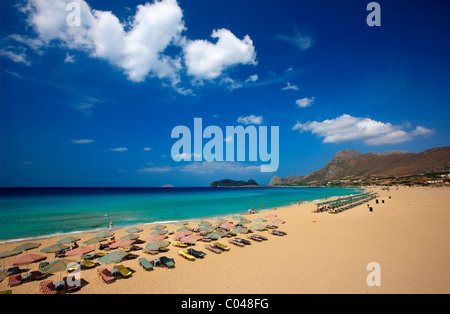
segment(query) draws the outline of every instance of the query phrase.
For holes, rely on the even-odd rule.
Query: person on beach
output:
[[[114,222],[110,221],[109,226],[109,230],[111,230],[113,225],[113,223]]]
[[[79,247],[80,246],[76,243],[78,242],[74,242],[72,247],[72,251],[73,250]]]

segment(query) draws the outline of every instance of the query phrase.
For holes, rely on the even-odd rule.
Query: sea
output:
[[[145,224],[162,223],[245,213],[252,207],[256,210],[266,210],[292,204],[301,201],[306,202],[333,197],[361,193],[362,189],[349,188],[301,187],[250,187],[228,188],[190,187],[181,187],[177,188],[0,188],[0,244],[17,241],[107,229],[111,220],[114,228]]]

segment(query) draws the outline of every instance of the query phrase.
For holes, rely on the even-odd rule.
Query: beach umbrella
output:
[[[174,223],[175,226],[179,226],[186,225],[189,223],[185,221],[180,221],[176,223]]]
[[[151,235],[160,234],[158,235],[163,235],[168,233],[168,231],[166,230],[158,229],[160,230],[156,230],[151,233]]]
[[[266,228],[266,226],[262,224],[257,224],[252,226],[251,225],[250,229],[253,230],[259,231],[267,229]]]
[[[87,245],[93,244],[97,244],[101,242],[106,241],[107,239],[95,236],[95,237],[92,238],[82,243],[85,244],[89,244]]]
[[[18,251],[2,251],[0,254],[0,259],[4,259],[3,267],[5,270],[5,266],[6,258],[9,257],[19,254],[21,253]]]
[[[276,224],[283,224],[286,222],[284,220],[280,219],[274,219],[276,220],[272,220],[271,223]]]
[[[28,272],[30,264],[44,260],[48,257],[45,256],[36,254],[32,254],[28,253],[29,254],[24,254],[13,260],[8,264],[11,266],[16,266],[27,265],[27,272]]]
[[[55,243],[57,244],[54,244],[45,248],[41,249],[40,252],[45,253],[54,253],[58,252],[62,250],[66,250],[66,249],[70,248],[70,246],[65,244],[59,243]]]
[[[17,246],[12,250],[14,251],[18,251],[19,253],[24,251],[36,248],[40,246],[42,244],[38,243],[32,243],[28,242]]]
[[[120,239],[135,240],[139,238],[139,235],[131,233],[130,233],[126,235],[120,238]]]
[[[142,232],[143,230],[139,228],[134,227],[126,230],[124,230],[128,233],[129,233],[133,234]]]
[[[59,243],[66,244],[70,244],[77,241],[81,241],[79,240],[81,239],[76,237],[70,236],[67,237],[62,239],[56,242]]]
[[[114,236],[114,233],[109,231],[104,231],[102,232],[101,232],[95,235],[95,237],[102,238],[108,238]]]
[[[156,241],[163,240],[167,238],[167,236],[165,235],[160,235],[156,234],[158,235],[152,235],[148,238],[145,241],[149,243]]]
[[[52,262],[47,265],[40,268],[40,271],[44,273],[55,273],[60,272],[60,282],[61,280],[62,271],[66,271],[69,264],[75,262],[64,259],[59,259],[59,260]]]
[[[170,245],[170,242],[162,240],[158,240],[160,241],[155,241],[150,243],[145,246],[145,249],[153,251],[159,251],[159,249],[164,248]]]
[[[221,224],[227,222],[227,220],[223,218],[219,217],[216,217],[212,219],[216,221],[217,221],[218,224]]]
[[[149,229],[152,230],[159,230],[167,228],[167,226],[159,224],[156,225]]]
[[[192,234],[187,236],[186,236],[180,239],[180,242],[193,244],[194,243],[201,239],[203,237],[199,236],[196,236]]]
[[[188,230],[181,230],[174,234],[174,238],[176,239],[180,239],[181,238],[192,234],[192,232]]]
[[[210,233],[214,231],[214,228],[210,226],[203,226],[199,228],[201,232],[203,232]]]
[[[114,243],[110,245],[110,249],[111,248],[128,247],[132,245],[135,241],[134,240],[124,239],[120,239]]]
[[[214,239],[218,239],[223,237],[227,234],[219,231],[214,231],[216,232],[213,232],[207,235],[208,238]]]
[[[232,218],[236,220],[239,220],[243,218],[239,215],[232,215]]]
[[[190,231],[192,228],[185,226],[182,227],[178,229],[177,228],[177,232],[185,230],[188,231]]]
[[[265,218],[270,218],[268,219],[273,218],[277,217],[277,215],[273,214],[268,214],[270,215],[266,215]]]
[[[257,218],[255,219],[254,220],[254,221],[261,222],[267,222],[267,220],[263,218]]]
[[[238,224],[247,224],[251,223],[251,221],[245,218],[242,218],[239,222]]]
[[[85,246],[81,246],[73,250],[67,252],[66,255],[66,256],[70,257],[71,256],[80,256],[91,252],[95,250],[94,248]]]
[[[247,234],[248,233],[248,229],[240,226],[238,227],[233,229],[232,232],[238,234],[236,233],[240,233]]]
[[[230,229],[235,228],[235,225],[234,224],[229,222],[224,222],[226,223],[223,223],[219,226],[222,228],[226,229]]]
[[[111,252],[106,255],[102,257],[97,259],[98,262],[102,264],[105,264],[118,263],[122,261],[122,259],[129,255],[129,253],[122,251],[113,251],[115,252]]]

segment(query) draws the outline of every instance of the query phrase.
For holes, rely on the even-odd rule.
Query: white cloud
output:
[[[116,148],[109,148],[109,150],[117,152],[123,152],[127,151],[127,147],[118,147]]]
[[[165,167],[152,167],[142,168],[137,171],[140,173],[164,173],[168,172],[172,170],[172,167],[167,166]]]
[[[78,140],[72,139],[71,141],[75,144],[87,144],[95,142],[93,141],[95,140],[89,139],[76,139]]]
[[[194,77],[194,81],[210,80],[214,79],[221,75],[227,68],[240,64],[249,65],[257,65],[256,54],[252,41],[247,34],[243,40],[238,39],[231,31],[225,29],[213,30],[211,37],[218,40],[215,44],[205,40],[196,40],[188,41],[184,47],[184,57],[187,68],[187,73]]]
[[[282,90],[293,90],[297,91],[299,90],[298,86],[295,85],[291,85],[290,82],[287,82],[287,86],[283,87]]]
[[[245,164],[238,162],[211,162],[205,161],[203,162],[195,162],[185,166],[179,168],[179,170],[183,172],[187,172],[199,174],[215,173],[219,172],[234,173],[239,173],[246,172],[244,173],[253,172],[260,172],[260,166],[245,165]]]
[[[286,41],[292,44],[301,50],[305,50],[311,48],[313,44],[313,40],[312,40],[311,36],[307,35],[301,33],[296,30],[296,33],[294,37],[283,35],[279,35],[275,36],[275,38]]]
[[[64,61],[66,63],[75,63],[75,58],[74,56],[69,54],[70,53],[66,53],[66,55]]]
[[[149,147],[145,147],[144,146],[143,151],[149,151],[153,149]]]
[[[348,114],[344,114],[334,119],[328,119],[321,122],[316,121],[304,123],[298,123],[292,128],[301,132],[309,131],[313,134],[317,134],[319,137],[323,137],[323,143],[337,143],[341,142],[361,140],[368,145],[395,144],[412,140],[416,135],[430,135],[433,131],[423,127],[417,127],[414,131],[410,132],[403,130],[404,126],[395,126],[391,124],[373,120],[369,118],[354,117]]]
[[[254,124],[258,125],[263,124],[263,116],[256,116],[252,114],[248,116],[240,116],[237,120],[237,122],[245,125]]]
[[[304,98],[296,100],[296,102],[297,106],[301,108],[305,108],[310,106],[314,103],[315,99],[315,97],[311,97],[313,98]]]

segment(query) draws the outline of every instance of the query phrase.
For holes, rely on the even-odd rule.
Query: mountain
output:
[[[246,182],[247,181],[237,181],[229,179],[225,179],[223,180],[211,182],[210,187],[231,187],[250,186],[257,186],[258,184],[257,182],[251,179]]]
[[[338,151],[332,159],[321,169],[302,177],[296,176],[285,178],[281,178],[274,176],[269,185],[282,185],[286,184],[305,185],[323,185],[335,180],[367,180],[385,177],[406,176],[450,171],[450,146],[430,149],[419,153],[392,150],[381,153],[372,152],[365,154],[355,151],[349,149]]]

